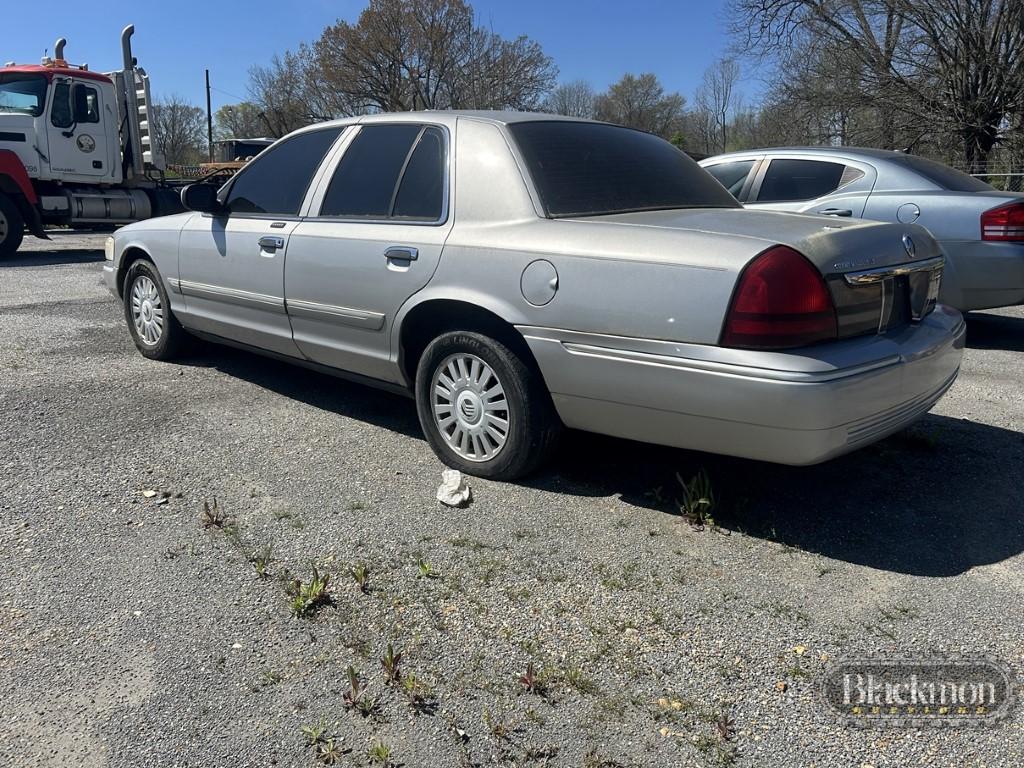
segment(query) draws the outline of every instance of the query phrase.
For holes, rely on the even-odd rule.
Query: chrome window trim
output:
[[[447,224],[450,217],[451,186],[453,157],[451,133],[447,125],[427,120],[411,120],[359,124],[350,138],[334,157],[324,164],[321,188],[317,189],[317,195],[310,202],[310,207],[305,217],[306,221],[355,224],[380,224],[439,227]],[[357,137],[366,128],[371,128],[376,125],[393,125],[406,123],[418,125],[422,128],[433,127],[441,130],[444,142],[444,172],[442,192],[442,216],[436,220],[406,219],[394,217],[386,218],[364,218],[318,215],[322,208],[327,191],[341,161]]]

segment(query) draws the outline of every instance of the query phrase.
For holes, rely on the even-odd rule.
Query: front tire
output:
[[[12,257],[18,250],[23,241],[24,233],[24,219],[18,207],[11,198],[0,192],[0,258]]]
[[[513,480],[534,471],[550,454],[562,429],[540,375],[503,343],[475,332],[456,331],[443,334],[432,341],[421,356],[417,369],[415,389],[419,419],[429,444],[441,460],[450,467],[471,475],[500,480]]]
[[[171,360],[178,356],[184,342],[185,332],[172,314],[169,300],[161,279],[154,265],[147,260],[138,260],[131,264],[124,279],[123,298],[125,317],[134,342],[140,353],[147,358],[164,361]]]

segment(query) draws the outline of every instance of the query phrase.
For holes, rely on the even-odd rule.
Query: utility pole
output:
[[[208,158],[209,162],[214,162],[213,127],[211,105],[211,97],[210,74],[208,68],[205,71],[206,97],[206,107],[208,135]]]

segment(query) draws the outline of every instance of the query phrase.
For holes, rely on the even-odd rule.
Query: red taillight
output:
[[[986,211],[981,215],[981,234],[982,240],[991,241],[1024,241],[1024,201],[1012,203]]]
[[[725,323],[721,341],[722,346],[750,348],[789,348],[837,338],[837,323],[835,309],[828,289],[820,272],[799,252],[784,246],[775,246],[762,253],[749,264],[740,276]]]

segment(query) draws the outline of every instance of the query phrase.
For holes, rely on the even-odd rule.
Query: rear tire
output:
[[[173,315],[167,293],[155,265],[146,260],[138,260],[130,265],[123,283],[123,301],[126,321],[135,344],[141,354],[147,358],[164,361],[171,360],[179,356],[185,341],[186,333]]]
[[[18,250],[23,241],[24,233],[24,219],[18,207],[12,199],[0,192],[0,258],[12,257]]]
[[[475,332],[455,331],[440,335],[428,345],[418,362],[415,388],[418,416],[428,442],[441,460],[450,467],[471,475],[500,480],[513,480],[532,472],[550,455],[563,428],[539,374],[503,343]]]

